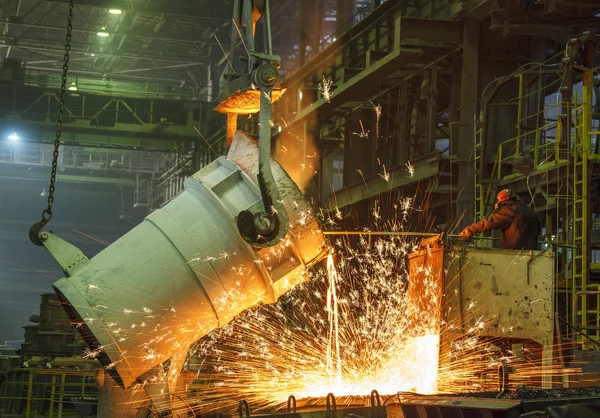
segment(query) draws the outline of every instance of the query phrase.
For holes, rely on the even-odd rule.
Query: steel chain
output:
[[[60,141],[62,133],[62,127],[65,95],[67,87],[67,79],[71,45],[72,27],[74,4],[74,0],[70,0],[69,5],[67,31],[65,39],[63,69],[61,81],[61,87],[59,105],[57,116],[57,122],[54,145],[53,156],[48,196],[47,207],[42,213],[42,222],[45,223],[49,222],[53,214],[52,210],[54,199],[55,186],[57,171],[59,153]]]

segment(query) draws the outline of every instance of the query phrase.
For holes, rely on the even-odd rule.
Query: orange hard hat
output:
[[[499,204],[506,202],[510,200],[518,200],[518,197],[512,190],[508,189],[502,189],[498,194],[496,203]]]

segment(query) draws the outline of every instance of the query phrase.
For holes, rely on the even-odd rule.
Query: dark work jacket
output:
[[[495,229],[501,229],[500,247],[506,249],[513,249],[538,250],[537,238],[541,231],[541,224],[534,210],[530,207],[520,202],[516,202],[508,204],[497,209],[487,218],[479,222],[473,224],[469,227],[473,233],[479,233]]]

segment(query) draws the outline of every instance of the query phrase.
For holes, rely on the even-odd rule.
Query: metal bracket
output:
[[[64,274],[68,277],[72,275],[77,269],[89,262],[89,259],[82,253],[80,249],[55,235],[52,232],[44,231],[39,234],[39,239],[43,245],[50,254],[56,260],[63,270]]]
[[[280,57],[253,53],[260,64],[251,74],[251,78],[254,84],[258,86],[260,91],[259,154],[259,169],[258,180],[264,207],[264,212],[252,213],[248,211],[243,211],[238,215],[237,222],[240,233],[244,239],[252,245],[260,247],[270,247],[279,243],[285,236],[289,228],[289,218],[286,210],[281,201],[281,197],[271,169],[271,133],[272,95],[273,89],[279,80],[278,66]]]

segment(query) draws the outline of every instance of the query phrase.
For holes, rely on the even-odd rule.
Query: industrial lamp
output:
[[[108,31],[107,33],[105,27],[103,27],[102,26],[101,31],[97,32],[97,36],[102,37],[108,37],[109,35]]]

